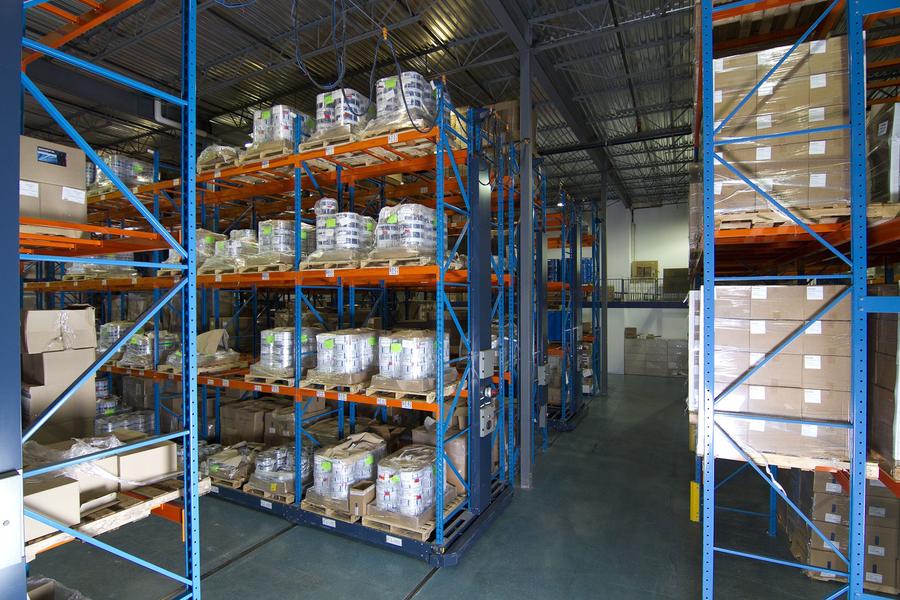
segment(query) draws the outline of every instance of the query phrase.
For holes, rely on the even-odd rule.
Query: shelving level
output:
[[[199,495],[207,481],[198,476],[198,425],[196,409],[197,354],[194,342],[197,332],[195,226],[196,192],[195,180],[196,90],[196,5],[185,1],[180,15],[183,63],[180,95],[176,96],[154,88],[105,67],[95,65],[28,38],[22,38],[22,45],[27,51],[21,76],[22,91],[43,109],[79,149],[108,178],[133,213],[132,222],[142,227],[134,230],[116,222],[83,224],[36,218],[21,218],[19,241],[21,288],[12,293],[39,291],[35,301],[38,308],[61,308],[72,303],[80,281],[65,282],[57,289],[49,286],[49,279],[65,276],[63,263],[92,263],[136,269],[161,267],[157,251],[170,248],[186,260],[177,267],[181,277],[153,282],[154,300],[119,340],[97,354],[96,358],[66,389],[31,421],[22,434],[22,442],[53,438],[54,433],[48,431],[82,386],[93,386],[94,376],[128,342],[131,335],[155,318],[164,307],[172,306],[179,319],[184,346],[181,367],[184,378],[176,393],[189,408],[180,416],[174,430],[72,458],[44,464],[26,465],[21,477],[27,484],[44,474],[59,474],[59,469],[76,467],[89,461],[117,457],[164,442],[175,441],[182,447],[182,460],[166,494],[143,496],[145,488],[116,492],[117,505],[129,504],[135,509],[120,511],[111,519],[93,516],[94,520],[69,526],[25,506],[25,518],[43,525],[50,534],[30,540],[25,552],[29,561],[38,553],[75,539],[167,578],[175,587],[171,597],[184,598],[200,597],[199,535]],[[29,76],[25,66],[43,56],[93,74],[100,85],[121,86],[181,109],[180,161],[177,185],[181,205],[169,215],[170,226],[177,225],[180,232],[176,237],[160,221],[152,208],[144,205]],[[124,526],[153,512],[182,525],[184,573],[173,571],[103,542],[95,536],[111,529]],[[155,257],[147,261],[118,258],[117,253],[154,253]],[[58,46],[87,28],[86,23],[73,35],[47,43]],[[19,145],[7,149],[9,155],[19,154]],[[41,6],[40,2],[24,4],[25,9]],[[95,290],[104,289],[107,282],[97,282]],[[5,420],[18,423],[18,414]]]
[[[829,2],[796,42],[752,59],[753,78],[727,76],[713,54],[714,25],[729,18],[759,18],[770,5],[764,2],[718,4],[705,0],[701,7],[701,119],[697,123],[702,139],[702,278],[700,331],[698,474],[703,479],[696,499],[702,502],[703,573],[702,598],[713,599],[716,556],[726,555],[765,562],[847,580],[828,597],[876,598],[867,588],[878,579],[866,570],[866,478],[881,478],[892,491],[899,488],[869,459],[867,441],[867,317],[874,313],[900,311],[897,299],[871,297],[867,289],[867,267],[880,265],[887,252],[896,260],[897,218],[876,218],[869,227],[867,207],[865,22],[878,11],[897,11],[897,3]],[[773,411],[739,407],[738,391],[748,381],[766,389],[770,384],[759,380],[765,366],[791,353],[785,350],[814,326],[818,329],[827,319],[847,324],[849,353],[846,357],[849,405],[846,417],[789,416],[769,414]],[[770,495],[769,531],[774,536],[775,505],[785,507],[785,514],[808,528],[811,537],[837,553],[836,565],[787,560],[723,545],[717,533],[718,487],[743,483],[730,475],[716,479],[717,457],[739,461],[762,478]],[[746,369],[723,364],[718,338],[728,333],[722,320],[730,303],[717,293],[717,286],[754,285],[761,292],[767,286],[793,283],[810,286],[806,302],[814,304],[823,285],[848,285],[823,299],[818,309],[809,312]],[[849,491],[849,543],[837,549],[808,515],[803,513],[776,479],[784,468],[833,472]],[[749,175],[741,163],[768,160],[768,150],[755,153],[755,160],[740,152],[795,141],[809,147],[807,204],[803,205],[787,188],[763,184],[765,175],[780,164],[757,166]],[[811,99],[807,106],[798,100],[779,106],[779,86],[791,84],[786,67],[811,61],[835,47],[846,49],[831,56],[838,66],[809,68],[805,89],[817,87],[824,71],[846,101],[829,105],[827,121],[816,127],[823,110]],[[729,209],[721,191],[728,181],[762,200],[755,211],[775,216],[785,224],[718,227],[721,214]],[[814,221],[814,194],[838,193],[845,221]],[[811,174],[814,164],[831,164],[830,178],[848,172],[846,188],[834,183],[824,191]],[[771,429],[798,450],[775,453],[754,433]],[[823,139],[846,152],[834,154],[842,164],[819,162],[812,142]],[[843,13],[847,18],[847,38],[827,37]],[[758,115],[778,112],[778,129],[772,134]],[[849,299],[846,319],[835,316],[844,299]],[[815,448],[811,440],[845,440]],[[753,123],[754,134],[738,129],[741,123]],[[774,100],[763,99],[775,85]],[[752,110],[769,102],[772,110]],[[817,369],[812,360],[801,369]],[[780,165],[789,174],[794,166]]]
[[[404,324],[396,318],[412,305],[433,306],[432,326],[436,331],[436,356],[443,356],[445,331],[451,335],[451,362],[436,370],[436,390],[450,389],[445,402],[397,395],[307,387],[245,380],[246,368],[199,376],[200,398],[212,398],[210,439],[219,433],[224,395],[289,397],[294,400],[294,440],[311,439],[310,426],[326,417],[336,417],[338,437],[364,428],[363,414],[379,422],[394,416],[408,422],[429,416],[437,423],[434,434],[438,462],[452,472],[463,499],[443,506],[445,469],[438,468],[434,533],[422,539],[398,536],[355,522],[347,522],[301,508],[300,445],[295,443],[295,489],[291,502],[276,502],[221,485],[212,492],[229,501],[274,513],[291,521],[331,531],[413,555],[437,565],[451,565],[509,500],[517,469],[516,329],[514,300],[516,203],[514,146],[498,134],[489,112],[473,108],[462,115],[441,96],[434,126],[423,132],[411,129],[347,143],[300,150],[298,136],[292,153],[199,174],[199,216],[212,231],[227,231],[247,222],[254,230],[260,221],[287,213],[295,219],[296,248],[301,248],[301,220],[319,197],[332,196],[346,209],[362,207],[374,212],[399,201],[419,203],[434,208],[439,242],[434,264],[324,269],[299,267],[304,258],[299,251],[290,270],[255,273],[222,273],[197,276],[201,321],[221,326],[220,295],[226,292],[240,298],[230,320],[238,319],[242,310],[252,311],[254,331],[262,329],[272,306],[293,307],[295,365],[303,364],[302,331],[310,316],[322,326],[329,325],[322,308],[331,307],[337,328],[367,326],[379,319],[381,329]],[[120,279],[28,282],[24,290],[47,295],[109,291],[116,293],[152,292],[180,280],[171,276]],[[179,181],[164,181],[137,187],[135,193],[144,203],[159,206],[163,223],[171,222],[171,207],[180,203]],[[136,223],[133,212],[117,191],[90,198],[91,220]],[[144,378],[162,384],[181,380],[179,373],[109,367],[106,373]],[[465,436],[467,452],[462,465],[451,465],[443,445]],[[466,256],[495,256],[483,265],[476,260],[461,268]],[[328,404],[327,412],[307,410],[324,399]],[[456,383],[446,379],[444,368],[456,370]],[[206,401],[199,409],[206,424]],[[498,342],[491,353],[492,329]]]

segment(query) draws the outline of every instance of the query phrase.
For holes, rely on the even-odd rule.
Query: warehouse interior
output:
[[[2,272],[18,283],[3,294],[15,319],[0,320],[0,339],[12,358],[0,364],[8,394],[0,403],[0,599],[445,598],[873,599],[900,596],[900,432],[896,263],[900,255],[900,3],[896,0],[442,0],[12,0],[0,6],[6,110],[0,112],[0,183],[20,199],[5,206]]]

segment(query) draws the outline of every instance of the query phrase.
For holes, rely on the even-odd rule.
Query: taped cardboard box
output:
[[[468,435],[459,435],[450,441],[444,444],[446,457],[464,480],[467,476],[467,455]],[[435,445],[435,429],[431,426],[424,425],[413,429],[411,435],[413,444],[420,444]],[[459,494],[466,494],[465,485],[451,468],[447,467],[445,471],[445,481],[454,486]],[[459,433],[459,429],[452,427],[445,432],[445,440]]]
[[[74,349],[95,348],[97,344],[95,325],[95,312],[93,308],[72,310],[46,310],[26,311],[22,318],[23,353],[34,354]]]
[[[93,419],[96,414],[96,394],[94,377],[90,377],[75,390],[73,394],[59,409],[51,418],[47,425],[55,425],[69,431],[67,425],[75,425],[71,429],[71,433],[65,433],[59,438],[50,441],[60,441],[69,437],[81,435],[82,427],[78,421],[89,420],[91,424],[90,431],[93,427]],[[69,383],[41,385],[24,384],[21,389],[22,411],[23,423],[30,424],[40,416],[67,388]]]
[[[139,487],[143,483],[149,483],[160,480],[174,474],[178,469],[176,443],[165,441],[151,446],[140,448],[117,455],[121,490],[126,491]]]
[[[348,491],[348,502],[350,514],[357,516],[363,516],[367,515],[368,506],[374,501],[376,489],[374,481],[365,480],[357,482],[351,485]]]
[[[77,525],[80,521],[80,502],[78,481],[67,477],[34,477],[23,480],[23,499],[25,507],[67,526]],[[25,540],[27,542],[57,531],[57,530],[36,520],[26,517],[24,521],[24,528]]]
[[[69,385],[92,365],[96,358],[95,349],[91,348],[68,350],[56,352],[46,352],[38,354],[22,354],[22,366],[23,378],[31,383],[44,385],[59,384]]]
[[[74,477],[78,482],[80,499],[82,511],[87,507],[91,506],[93,502],[115,493],[119,490],[119,479],[118,460],[117,456],[111,456],[79,464]],[[52,450],[62,452],[68,452],[75,443],[73,439],[47,445]]]

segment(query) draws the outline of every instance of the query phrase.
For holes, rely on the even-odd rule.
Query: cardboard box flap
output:
[[[210,355],[215,354],[223,343],[227,343],[227,334],[225,329],[214,329],[198,335],[196,342],[197,350],[198,355]]]
[[[25,353],[34,354],[72,349],[93,348],[97,345],[94,308],[73,310],[40,310],[26,311],[22,319],[22,336]]]

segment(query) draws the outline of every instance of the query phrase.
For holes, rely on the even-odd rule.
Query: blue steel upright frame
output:
[[[152,262],[23,254],[18,259],[43,263],[80,262],[152,268],[179,268],[184,274],[177,284],[159,297],[137,320],[121,339],[97,358],[23,433],[22,440],[27,441],[60,410],[80,386],[93,377],[100,367],[122,348],[133,334],[154,318],[161,309],[181,294],[183,347],[182,384],[183,409],[181,430],[163,435],[156,435],[141,441],[28,470],[22,475],[26,479],[85,462],[119,454],[167,440],[178,440],[183,444],[184,574],[174,572],[66,526],[31,509],[24,509],[25,515],[97,548],[171,579],[180,586],[172,597],[200,599],[198,457],[196,334],[197,330],[196,265],[196,69],[196,0],[182,0],[182,75],[180,96],[175,96],[110,70],[47,47],[27,38],[22,38],[22,46],[86,71],[100,78],[135,90],[180,107],[182,116],[181,159],[181,219],[182,243],[178,242],[156,217],[115,174],[28,76],[22,71],[21,80],[24,91],[32,96],[56,123],[123,194],[156,232],[160,234],[186,262],[180,265],[162,265],[156,256]],[[47,0],[31,0],[23,5],[31,9]],[[7,57],[18,65],[21,56]]]
[[[847,565],[841,570],[814,567],[816,571],[847,577],[848,583],[829,596],[828,600],[844,597],[854,600],[879,597],[864,592],[865,518],[865,476],[867,452],[867,313],[900,312],[900,298],[867,296],[866,273],[868,263],[866,207],[867,195],[866,133],[865,128],[866,92],[865,44],[863,20],[867,15],[900,8],[898,0],[848,0],[846,13],[848,38],[850,121],[844,125],[720,141],[716,136],[722,127],[753,95],[800,44],[804,42],[839,2],[834,0],[724,120],[714,124],[713,77],[713,18],[716,11],[756,2],[743,1],[713,6],[713,0],[701,0],[703,176],[704,201],[703,292],[703,409],[701,413],[703,437],[698,443],[703,445],[702,598],[710,600],[714,597],[714,560],[717,553],[752,559],[803,570],[806,565],[718,546],[715,542],[715,431],[723,435],[751,467],[810,527]],[[837,549],[787,497],[771,476],[760,469],[740,447],[733,443],[717,420],[716,403],[745,380],[848,295],[851,299],[851,418],[849,423],[789,420],[794,423],[850,429],[850,539],[847,548]],[[714,179],[714,162],[722,164],[819,242],[848,268],[844,273],[826,278],[848,281],[849,288],[814,315],[740,378],[716,397],[714,349],[715,283],[722,281],[736,281],[735,277],[717,277],[715,272]],[[850,131],[850,174],[851,240],[849,257],[835,248],[748,178],[715,153],[716,148],[730,144],[842,129]],[[771,279],[761,275],[739,278],[748,281]],[[780,276],[784,279],[809,280],[809,276]]]

